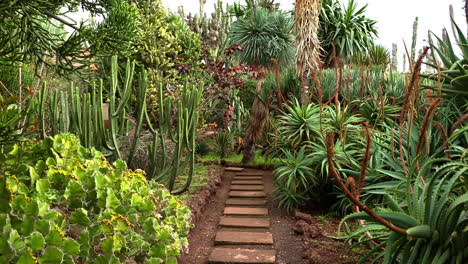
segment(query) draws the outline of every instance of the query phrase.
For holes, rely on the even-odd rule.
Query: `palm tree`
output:
[[[271,59],[276,59],[280,65],[287,65],[293,62],[294,50],[293,36],[291,30],[293,23],[291,16],[280,11],[266,9],[259,6],[256,10],[250,9],[232,25],[230,36],[230,45],[238,44],[244,47],[244,51],[238,54],[237,58],[242,63],[255,65],[260,73],[271,70],[273,66]],[[261,136],[267,115],[264,105],[258,96],[262,89],[262,85],[265,79],[263,74],[259,74],[257,78],[256,95],[252,108],[252,112],[245,132],[244,146],[243,163],[251,162],[255,156],[255,146],[258,140]]]

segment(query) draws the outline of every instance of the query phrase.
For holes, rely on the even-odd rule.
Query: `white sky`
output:
[[[450,24],[449,9],[450,4],[454,5],[455,19],[462,30],[466,31],[465,14],[463,8],[464,4],[464,0],[355,0],[359,7],[368,4],[366,15],[370,18],[376,20],[379,33],[379,37],[376,42],[385,46],[391,51],[393,42],[397,44],[399,53],[398,58],[399,66],[402,67],[402,58],[404,50],[403,41],[404,39],[409,49],[411,48],[412,34],[412,27],[415,17],[419,16],[418,42],[417,49],[421,49],[426,43],[428,29],[440,36],[443,28],[446,27],[450,33],[452,33]],[[175,12],[179,6],[183,6],[186,13],[199,13],[199,0],[161,0],[171,11]],[[284,10],[291,10],[293,7],[294,0],[276,0]],[[210,13],[214,11],[214,4],[218,0],[207,0],[205,7],[205,12]],[[74,16],[75,20],[87,19],[86,15],[82,13]],[[236,1],[244,2],[244,0],[223,0],[224,3],[232,3]],[[345,5],[349,0],[340,0]]]
[[[451,34],[449,11],[449,6],[451,3],[454,7],[456,21],[462,30],[466,30],[466,25],[463,7],[465,2],[461,0],[356,0],[359,7],[368,4],[367,12],[366,13],[368,17],[378,21],[377,25],[379,33],[379,38],[376,43],[384,45],[391,51],[392,43],[397,43],[400,55],[398,58],[400,66],[402,64],[403,40],[404,39],[409,49],[411,48],[412,34],[412,27],[415,17],[419,16],[418,45],[418,49],[422,48],[427,38],[427,33],[429,29],[439,35],[445,26]],[[162,0],[170,10],[176,11],[178,6],[183,6],[186,13],[199,13],[199,0]],[[294,0],[277,0],[281,5],[282,9],[291,10],[293,7]],[[211,13],[217,0],[208,0],[205,6],[205,12]],[[223,0],[224,3],[233,3],[235,0]],[[349,0],[339,0],[346,4]]]

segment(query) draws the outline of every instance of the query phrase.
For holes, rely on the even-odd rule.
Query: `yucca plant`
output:
[[[272,11],[262,8],[251,10],[247,10],[244,15],[232,24],[230,33],[229,42],[232,45],[236,44],[241,46],[245,49],[237,55],[237,59],[242,63],[256,66],[260,72],[272,69],[273,65],[272,59],[275,59],[278,64],[283,67],[291,64],[294,57],[293,35],[291,29],[293,22],[291,16],[280,11]],[[242,162],[245,163],[251,162],[255,156],[255,147],[257,142],[261,137],[267,116],[266,109],[264,105],[258,96],[262,90],[262,84],[264,80],[263,74],[259,74],[257,79],[256,92],[249,121],[246,128],[244,150]]]
[[[373,38],[377,36],[378,33],[375,27],[376,21],[370,19],[365,16],[366,6],[362,7],[358,7],[355,0],[349,0],[346,7],[340,5],[340,2],[336,0],[326,0],[322,2],[322,7],[320,11],[320,24],[319,37],[323,47],[327,53],[326,63],[330,63],[333,59],[333,44],[336,49],[336,55],[345,59],[350,59],[355,53],[364,52],[372,45]]]

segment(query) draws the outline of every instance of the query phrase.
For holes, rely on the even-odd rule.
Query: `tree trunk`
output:
[[[256,91],[256,96],[253,103],[251,115],[249,121],[247,125],[246,130],[244,141],[244,149],[242,163],[246,164],[254,160],[255,156],[256,142],[261,138],[267,115],[265,107],[262,102],[258,97],[260,93],[262,85],[266,78],[262,77],[262,78],[257,80]]]

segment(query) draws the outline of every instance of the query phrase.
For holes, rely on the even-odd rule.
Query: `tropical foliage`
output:
[[[4,1],[0,3],[0,263],[177,263],[177,258],[187,246],[191,212],[174,195],[186,192],[191,196],[204,188],[193,178],[205,173],[197,163],[262,162],[274,165],[275,204],[290,213],[297,209],[309,210],[316,205],[342,217],[340,237],[354,247],[363,247],[361,263],[467,263],[468,257],[468,168],[466,159],[468,142],[467,68],[468,44],[464,25],[455,23],[453,8],[451,12],[453,37],[445,29],[441,35],[430,32],[427,47],[418,52],[418,17],[414,23],[411,49],[406,52],[410,70],[401,74],[396,66],[397,46],[393,48],[391,60],[387,47],[375,44],[377,22],[367,16],[367,7],[350,0],[343,6],[339,0],[296,0],[294,10],[286,11],[274,0],[248,0],[230,5],[218,0],[211,17],[203,13],[206,0],[200,0],[200,15],[186,15],[181,8],[176,14],[165,8],[162,0],[86,0],[29,1]],[[90,14],[89,21],[75,22],[71,18],[76,12]]]

